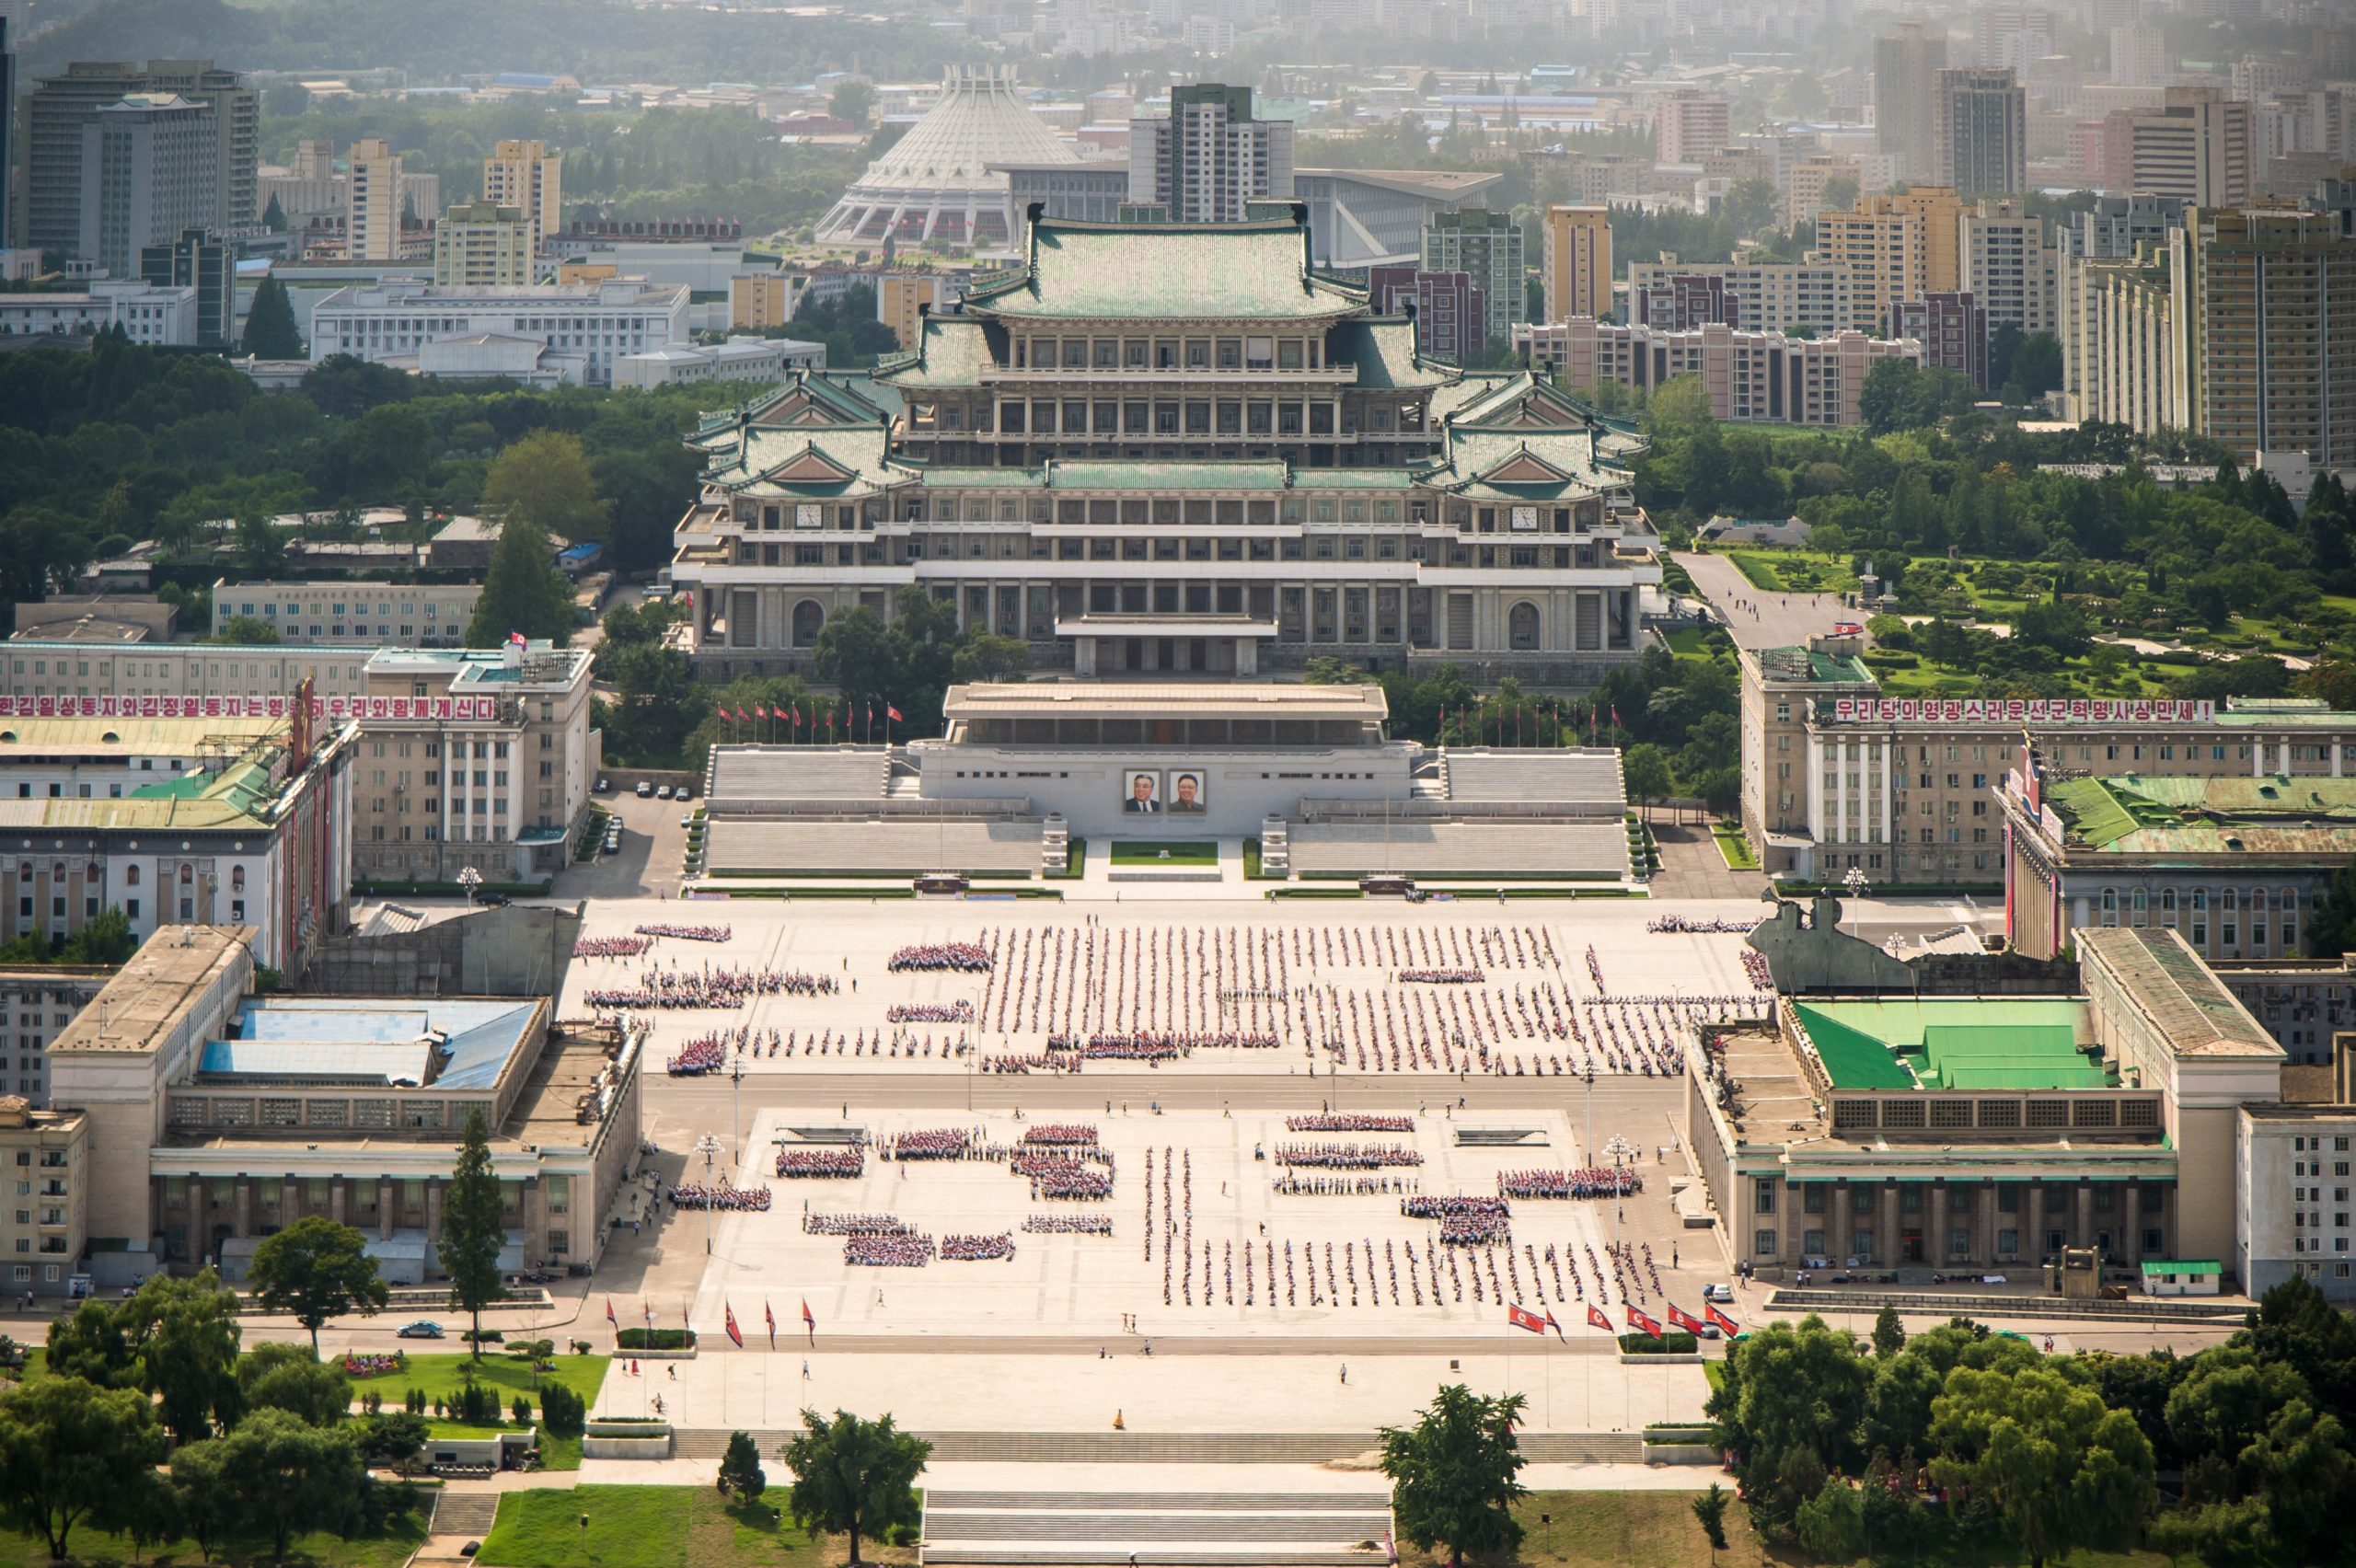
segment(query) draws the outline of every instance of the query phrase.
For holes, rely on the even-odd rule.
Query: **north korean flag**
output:
[[[1741,1331],[1737,1322],[1712,1305],[1705,1303],[1704,1317],[1729,1337],[1738,1334]]]
[[[744,1346],[744,1338],[739,1325],[733,1312],[733,1307],[724,1302],[724,1327],[730,1340],[740,1349]]]
[[[1632,1305],[1626,1309],[1627,1320],[1630,1328],[1638,1330],[1657,1340],[1666,1338],[1658,1322]]]
[[[1544,1319],[1530,1312],[1519,1305],[1508,1306],[1508,1320],[1513,1326],[1536,1333],[1543,1333],[1545,1326]]]
[[[1670,1325],[1698,1335],[1704,1327],[1703,1323],[1671,1304],[1667,1305],[1666,1314]]]
[[[1588,1320],[1590,1324],[1608,1332],[1612,1332],[1612,1326],[1607,1315],[1597,1306],[1589,1305],[1587,1309]]]

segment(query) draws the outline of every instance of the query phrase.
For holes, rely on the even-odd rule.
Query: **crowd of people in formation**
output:
[[[772,1194],[767,1187],[739,1188],[724,1182],[714,1184],[684,1183],[667,1189],[668,1199],[675,1207],[683,1210],[707,1209],[765,1212],[771,1207]]]
[[[699,1076],[724,1069],[728,1060],[728,1043],[720,1034],[699,1037],[686,1042],[678,1051],[665,1058],[666,1072],[672,1077]]]
[[[1022,1141],[1026,1146],[1094,1149],[1099,1144],[1099,1130],[1094,1124],[1043,1123],[1025,1127]]]
[[[1573,1170],[1533,1170],[1499,1172],[1498,1187],[1501,1196],[1510,1199],[1581,1199],[1628,1195],[1643,1191],[1642,1175],[1633,1167],[1607,1167]]]
[[[1402,984],[1477,985],[1486,982],[1485,972],[1475,968],[1414,968],[1397,970],[1395,977]]]
[[[1088,1235],[1110,1238],[1114,1233],[1112,1217],[1106,1215],[1035,1214],[1025,1216],[1020,1228],[1027,1233]]]
[[[1771,966],[1765,955],[1753,949],[1745,948],[1741,954],[1744,969],[1755,990],[1773,990],[1774,983]]]
[[[406,1366],[405,1355],[399,1352],[388,1354],[364,1354],[347,1352],[342,1359],[343,1369],[348,1377],[363,1378],[400,1371]]]
[[[993,1234],[946,1234],[940,1240],[939,1256],[944,1261],[979,1261],[1011,1260],[1015,1254],[1015,1245],[1011,1233],[1003,1232]]]
[[[1354,1170],[1422,1165],[1422,1153],[1409,1146],[1347,1143],[1278,1144],[1273,1157],[1278,1167]]]
[[[987,973],[993,967],[992,949],[981,942],[952,942],[905,946],[895,951],[887,963],[888,972],[930,972]]]
[[[767,1032],[768,1055],[777,1056],[781,1043],[783,1055],[790,1059],[798,1053],[809,1057],[834,1056],[909,1059],[930,1058],[936,1055],[936,1042],[929,1030],[920,1037],[895,1030],[888,1034],[882,1029],[838,1032],[830,1027],[814,1032],[808,1042],[800,1041],[798,1031],[789,1030],[781,1035],[773,1028]],[[942,1060],[968,1055],[974,1047],[961,1035],[953,1040],[945,1035],[938,1042],[937,1054]],[[759,1055],[756,1041],[754,1054]]]
[[[981,1057],[978,1070],[985,1073],[1018,1075],[1027,1075],[1034,1072],[1077,1073],[1082,1069],[1081,1058],[1072,1053],[993,1053]]]
[[[803,1219],[803,1234],[836,1236],[900,1236],[915,1234],[913,1228],[895,1215],[862,1213],[828,1213],[805,1211]]]
[[[910,1230],[888,1233],[864,1233],[846,1238],[843,1255],[846,1265],[918,1267],[926,1266],[937,1250],[932,1237]]]
[[[630,959],[641,955],[653,944],[651,937],[633,935],[577,939],[572,951],[573,958]]]
[[[971,1002],[960,999],[953,1002],[905,1002],[892,1004],[886,1010],[886,1020],[892,1022],[949,1022],[964,1023],[974,1021],[974,1011]]]
[[[1027,1151],[1018,1153],[1011,1162],[1012,1172],[1029,1182],[1033,1200],[1107,1201],[1113,1196],[1114,1178],[1108,1157],[1093,1153],[1083,1159],[1064,1152]]]
[[[1413,1115],[1361,1113],[1325,1113],[1288,1115],[1284,1123],[1288,1131],[1298,1133],[1413,1132],[1416,1124]]]
[[[782,1178],[857,1179],[864,1174],[865,1150],[858,1146],[823,1146],[780,1150],[775,1161],[775,1174]]]
[[[1288,1173],[1271,1180],[1271,1191],[1285,1195],[1342,1196],[1378,1196],[1420,1192],[1420,1178],[1400,1176],[1306,1177]]]
[[[1194,1255],[1191,1152],[1163,1147],[1160,1191],[1161,1219],[1162,1283],[1164,1305],[1172,1305],[1174,1263],[1183,1255],[1187,1266],[1184,1282],[1185,1304],[1193,1305],[1192,1270]],[[1149,1262],[1153,1259],[1155,1239],[1154,1191],[1155,1169],[1152,1150],[1147,1149],[1144,1174],[1146,1193],[1145,1257]],[[1205,1272],[1205,1305],[1210,1305],[1207,1239]]]
[[[805,997],[833,995],[839,987],[834,976],[767,968],[738,968],[705,964],[697,969],[651,967],[643,973],[634,989],[591,989],[586,1001],[592,1009],[721,1009],[740,1007],[756,997],[783,994]]]
[[[710,926],[664,923],[638,924],[634,928],[637,935],[650,939],[663,938],[714,943],[725,943],[733,939],[733,928]]]
[[[1004,1160],[1010,1154],[1006,1147],[989,1143],[981,1129],[930,1128],[889,1135],[877,1138],[878,1158],[888,1161],[959,1160]]]
[[[1600,1259],[1593,1246],[1538,1245],[1496,1234],[1484,1239],[1420,1247],[1414,1239],[1365,1238],[1334,1241],[1254,1237],[1196,1247],[1182,1238],[1165,1249],[1166,1304],[1237,1305],[1240,1273],[1242,1306],[1257,1306],[1265,1288],[1267,1306],[1366,1307],[1438,1307],[1465,1302],[1550,1306],[1555,1303],[1649,1305],[1663,1295],[1647,1250],[1606,1247]]]
[[[1400,1213],[1406,1217],[1438,1222],[1440,1242],[1445,1246],[1471,1246],[1506,1240],[1510,1231],[1510,1205],[1503,1198],[1472,1194],[1416,1194],[1401,1201]]]
[[[1725,918],[1702,918],[1665,914],[1652,918],[1646,928],[1651,933],[1724,934],[1750,932],[1760,922],[1758,917],[1730,919]]]

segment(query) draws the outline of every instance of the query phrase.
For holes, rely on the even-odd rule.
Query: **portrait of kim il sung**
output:
[[[1125,813],[1159,814],[1165,809],[1161,787],[1161,776],[1158,770],[1131,769],[1125,772],[1122,809]]]

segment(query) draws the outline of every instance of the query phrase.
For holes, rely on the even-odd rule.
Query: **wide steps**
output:
[[[927,1493],[923,1533],[927,1562],[961,1562],[1326,1564],[1366,1561],[1372,1543],[1386,1539],[1392,1528],[1388,1494],[1381,1492],[1238,1493],[1197,1492],[999,1493],[952,1490]]]
[[[479,1539],[488,1535],[494,1522],[501,1494],[495,1492],[454,1491],[445,1487],[440,1493],[432,1520],[431,1533],[440,1535],[462,1535]]]
[[[1355,1508],[1388,1509],[1387,1492],[1246,1493],[1186,1492],[1089,1493],[1066,1491],[1013,1493],[930,1488],[926,1493],[928,1506],[938,1509],[1011,1508],[1059,1511],[1084,1508],[1104,1511],[1135,1511],[1237,1512],[1262,1511],[1345,1512]]]
[[[928,1540],[954,1541],[1047,1540],[1083,1541],[1111,1540],[1256,1543],[1333,1542],[1338,1539],[1380,1539],[1390,1524],[1387,1512],[1368,1514],[1208,1516],[1183,1514],[1133,1514],[1112,1517],[1098,1514],[1036,1514],[928,1511],[926,1529]]]
[[[1133,1551],[1116,1547],[1094,1550],[995,1549],[985,1546],[926,1548],[922,1559],[928,1564],[1033,1564],[1049,1568],[1092,1564],[1135,1564],[1141,1568],[1258,1568],[1279,1563],[1290,1568],[1350,1568],[1384,1560],[1379,1549],[1288,1550],[1279,1551],[1160,1549],[1148,1545]]]

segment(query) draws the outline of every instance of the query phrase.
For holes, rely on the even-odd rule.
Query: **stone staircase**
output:
[[[1285,818],[1270,815],[1264,818],[1261,835],[1261,870],[1264,877],[1289,879],[1289,855],[1288,830]]]
[[[887,753],[883,768],[882,793],[885,799],[917,799],[921,797],[920,769],[910,764],[904,756]]]
[[[1102,1563],[1312,1565],[1316,1568],[1378,1562],[1392,1528],[1389,1496],[1382,1491],[1246,1493],[1192,1492],[988,1492],[940,1489],[927,1493],[922,1556],[927,1563]]]
[[[1048,877],[1060,877],[1065,873],[1068,861],[1068,836],[1066,819],[1059,813],[1051,813],[1045,818],[1041,842],[1041,871]]]
[[[1428,766],[1417,768],[1411,777],[1411,798],[1417,800],[1446,801],[1451,798],[1447,749],[1442,747],[1435,749],[1435,761]]]
[[[2129,1300],[2064,1299],[2051,1296],[1911,1290],[1897,1286],[1833,1288],[1778,1286],[1765,1304],[1770,1310],[1803,1312],[1877,1310],[1885,1301],[1904,1312],[1975,1318],[2031,1318],[2116,1322],[2198,1322],[2239,1321],[2249,1311],[2249,1302],[2229,1298],[2137,1297]]]
[[[478,1540],[488,1535],[495,1520],[501,1493],[493,1491],[462,1491],[445,1486],[438,1494],[429,1531],[431,1535],[464,1536]]]

